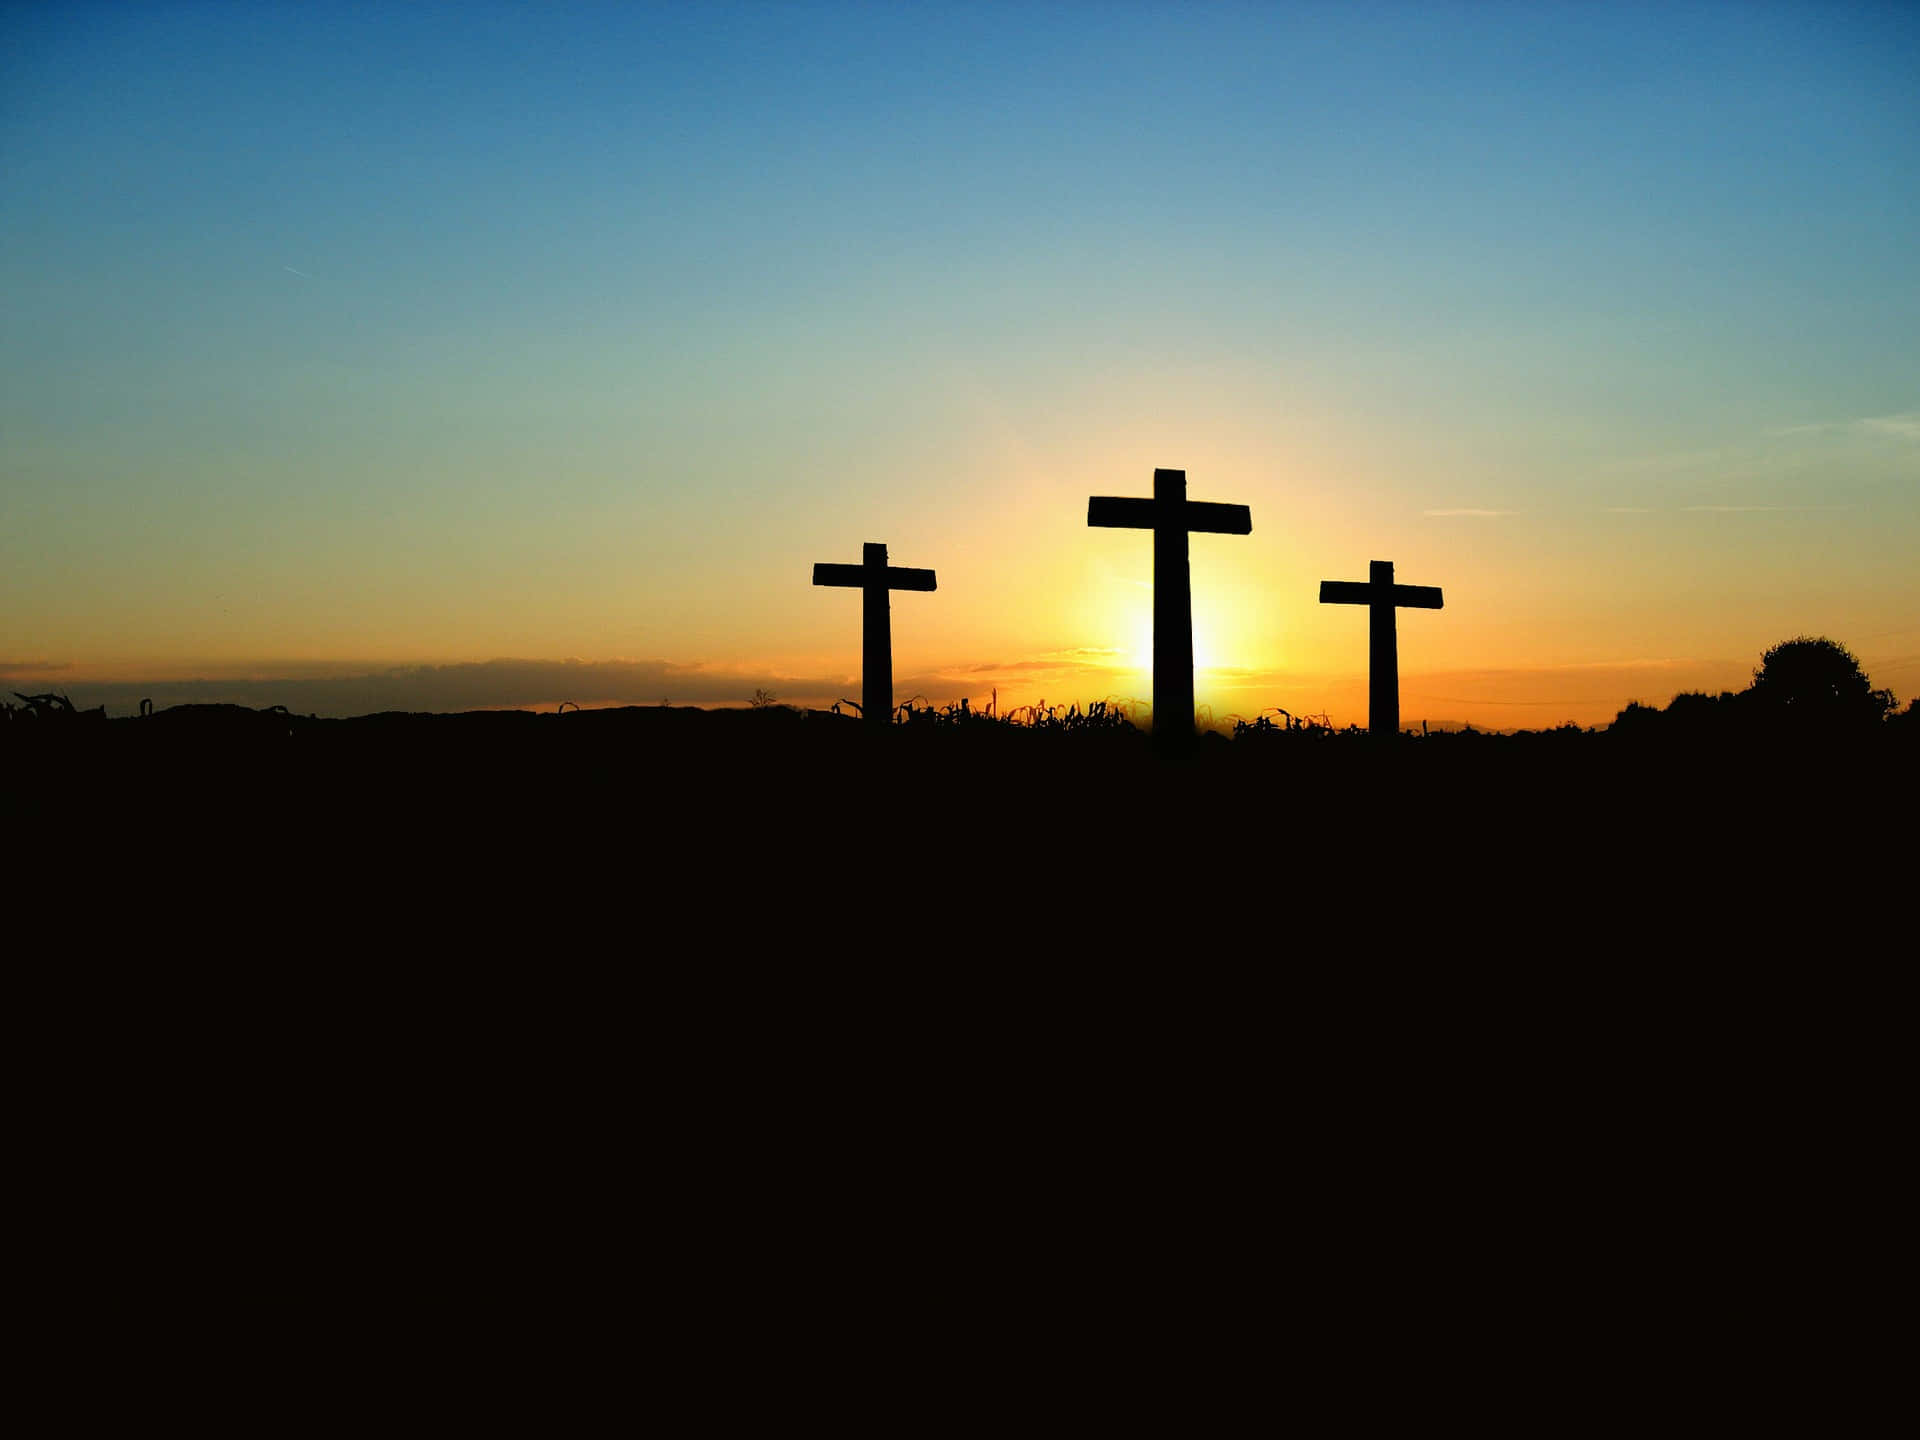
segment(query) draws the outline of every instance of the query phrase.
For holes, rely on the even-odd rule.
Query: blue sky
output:
[[[1261,673],[1333,674],[1343,631],[1293,597],[1309,571],[1358,575],[1372,555],[1485,581],[1480,601],[1426,657],[1443,668],[1749,659],[1789,627],[1890,631],[1888,660],[1915,652],[1920,594],[1900,578],[1920,540],[1912,417],[1920,413],[1920,9],[1892,5],[758,6],[162,6],[14,6],[0,23],[0,663],[73,666],[77,681],[129,672],[580,657],[813,676],[855,664],[855,627],[791,578],[885,538],[904,563],[944,563],[943,604],[898,627],[905,665],[930,675],[1109,645],[1146,562],[1083,532],[1085,493],[1143,493],[1155,465],[1187,465],[1196,496],[1253,502],[1258,544],[1224,559],[1221,646]],[[1610,605],[1626,576],[1648,613]]]

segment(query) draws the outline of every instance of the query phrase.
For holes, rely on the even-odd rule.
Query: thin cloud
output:
[[[1904,440],[1920,443],[1920,410],[1882,417],[1871,418],[1860,422],[1866,429],[1879,434],[1888,434]]]
[[[1494,518],[1512,516],[1521,512],[1508,510],[1473,508],[1445,508],[1441,509],[1429,509],[1422,512],[1424,516],[1434,518]]]
[[[283,270],[294,275],[311,280],[315,277],[308,273],[294,267],[282,265]]]
[[[1080,647],[1069,650],[1050,652],[1022,660],[980,663],[951,667],[946,673],[956,675],[974,675],[1004,673],[1094,671],[1112,669],[1111,661],[1116,657],[1125,658],[1128,652],[1113,647]]]
[[[1718,447],[1626,458],[1601,465],[1597,472],[1612,477],[1631,476],[1708,484],[1749,485],[1764,481],[1799,484],[1815,478],[1823,486],[1848,476],[1857,481],[1884,480],[1894,474],[1904,475],[1911,462],[1910,446],[1920,443],[1920,409],[1882,415],[1816,420],[1765,428],[1757,428]]]
[[[1908,411],[1889,415],[1814,422],[1775,428],[1764,433],[1770,438],[1783,438],[1801,435],[1856,433],[1894,437],[1905,441],[1920,442],[1920,411]]]
[[[1621,514],[1648,514],[1657,512],[1648,507],[1618,506],[1602,507],[1602,513]]]
[[[1403,715],[1429,704],[1488,707],[1497,714],[1510,708],[1522,714],[1559,708],[1589,724],[1609,719],[1631,699],[1666,698],[1681,690],[1700,689],[1711,693],[1744,686],[1751,674],[1751,662],[1679,657],[1642,657],[1521,667],[1405,673],[1402,677]]]
[[[650,661],[523,660],[497,659],[481,662],[411,666],[317,675],[297,673],[298,666],[263,666],[245,676],[84,682],[71,685],[73,702],[83,708],[104,703],[111,713],[134,709],[142,699],[153,699],[156,708],[195,703],[226,703],[261,708],[282,703],[295,713],[342,717],[389,711],[446,713],[477,709],[529,708],[571,701],[584,705],[727,704],[748,702],[761,689],[786,699],[833,698],[858,685],[857,677],[796,676]]]
[[[1683,512],[1704,513],[1748,513],[1781,512],[1844,511],[1857,508],[1850,504],[1834,505],[1693,505],[1681,507]]]
[[[1628,669],[1670,669],[1707,663],[1695,657],[1664,657],[1582,662],[1571,662],[1535,667],[1543,671],[1572,671]]]
[[[1471,697],[1451,696],[1406,692],[1405,699],[1430,700],[1448,704],[1518,706],[1548,706],[1565,708],[1570,704],[1579,703],[1560,699],[1541,700],[1537,699],[1490,699],[1483,697]]]
[[[296,662],[261,664],[242,674],[172,678],[78,680],[62,685],[81,709],[104,704],[111,714],[130,714],[147,698],[160,710],[183,704],[235,704],[255,709],[284,704],[292,712],[339,718],[390,711],[446,713],[488,709],[532,709],[572,701],[587,707],[662,704],[700,706],[744,704],[762,690],[789,704],[822,705],[861,694],[859,673],[812,675],[643,660],[576,660],[497,659],[479,662],[375,668],[337,667],[320,674]],[[1118,652],[1065,651],[990,665],[961,665],[896,676],[896,697],[920,696],[942,703],[998,687],[1099,696],[1110,687]],[[17,667],[20,688],[45,688],[26,682],[27,669]]]
[[[1027,660],[973,665],[966,667],[961,673],[979,675],[1029,673],[1051,673],[1102,667],[1089,666],[1082,662],[1055,660]]]

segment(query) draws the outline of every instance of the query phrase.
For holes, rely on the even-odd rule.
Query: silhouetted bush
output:
[[[1802,636],[1777,644],[1764,654],[1747,695],[1758,716],[1777,726],[1827,731],[1865,728],[1879,724],[1893,707],[1891,691],[1874,690],[1856,658],[1842,645],[1827,638]]]
[[[1689,745],[1819,743],[1868,738],[1880,730],[1895,706],[1891,690],[1874,690],[1857,660],[1844,646],[1827,638],[1800,636],[1766,650],[1750,687],[1740,692],[1724,691],[1715,697],[1699,691],[1676,694],[1663,711],[1635,700],[1618,713],[1608,733],[1633,743],[1657,742]]]
[[[1609,729],[1610,733],[1623,738],[1648,738],[1660,732],[1662,714],[1658,708],[1633,700],[1617,714]]]

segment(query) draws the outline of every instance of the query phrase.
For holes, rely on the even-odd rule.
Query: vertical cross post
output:
[[[887,566],[886,544],[868,542],[863,545],[863,568],[867,582],[863,586],[863,718],[883,717],[881,723],[891,721],[893,689],[890,618],[890,595],[884,579]]]
[[[1368,585],[1374,597],[1369,606],[1370,668],[1369,686],[1370,728],[1373,733],[1399,734],[1399,709],[1396,608],[1389,598],[1394,583],[1392,562],[1370,561]]]
[[[1156,523],[1153,534],[1154,555],[1153,710],[1155,730],[1160,728],[1163,706],[1184,735],[1192,733],[1195,708],[1190,555],[1187,526],[1176,519],[1174,523]],[[1186,476],[1184,470],[1155,469],[1153,486],[1155,507],[1161,516],[1177,515],[1186,503]]]

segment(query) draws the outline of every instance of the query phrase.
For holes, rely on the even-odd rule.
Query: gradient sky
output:
[[[1403,716],[1500,726],[1606,722],[1626,701],[1743,685],[1765,647],[1803,631],[1844,641],[1904,702],[1920,673],[1920,7],[1844,5],[97,5],[62,3],[0,13],[0,689],[65,690],[80,704],[223,697],[325,712],[483,705],[858,697],[859,599],[808,585],[814,561],[858,561],[864,540],[939,574],[938,594],[894,597],[897,693],[1023,702],[1147,695],[1150,538],[1085,526],[1089,494],[1148,494],[1155,466],[1186,468],[1193,498],[1250,504],[1253,535],[1193,540],[1199,700],[1221,716],[1275,705],[1365,723],[1365,614],[1316,604],[1320,579],[1364,579],[1370,558],[1446,592],[1445,610],[1401,615]]]

